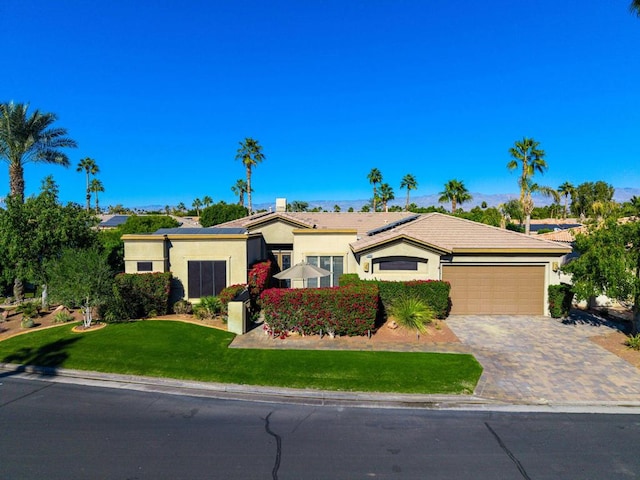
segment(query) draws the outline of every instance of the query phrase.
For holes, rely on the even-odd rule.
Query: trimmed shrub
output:
[[[366,280],[362,280],[355,274],[345,274],[340,277],[340,285],[361,284],[376,284],[379,289],[381,302],[385,313],[391,308],[394,300],[403,297],[412,296],[425,302],[434,312],[436,318],[443,319],[448,316],[450,309],[450,284],[444,281],[432,280],[396,281]]]
[[[188,301],[184,299],[183,299],[176,301],[173,306],[173,309],[174,313],[179,314],[190,314],[193,312],[193,308],[192,304]]]
[[[344,274],[340,275],[339,280],[339,286],[346,286],[350,285],[357,284],[361,281],[358,274],[354,273],[350,273],[352,274]]]
[[[558,285],[549,285],[548,290],[548,298],[550,315],[554,318],[563,318],[569,315],[574,295],[571,289],[571,286],[566,284],[562,284]]]
[[[15,309],[16,313],[22,314],[23,318],[27,318],[31,319],[39,315],[39,307],[37,303],[30,301],[28,301],[21,304]]]
[[[152,315],[164,315],[168,313],[169,307],[170,288],[172,273],[157,273],[135,274],[119,274],[115,278],[113,299],[107,304],[105,318],[109,321],[124,321],[133,319],[146,318]]]
[[[378,310],[378,287],[373,284],[360,284],[344,287],[313,289],[270,289],[262,293],[261,300],[265,322],[270,333],[275,336],[284,336],[291,332],[296,332],[306,335],[326,333],[331,336],[338,335],[354,336],[366,334],[374,329]]]
[[[240,293],[247,289],[247,285],[241,284],[235,284],[237,285],[232,285],[225,288],[221,291],[218,297],[221,303],[221,313],[224,317],[228,315],[228,306],[229,302],[234,300]]]

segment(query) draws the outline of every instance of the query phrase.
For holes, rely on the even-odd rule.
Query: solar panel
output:
[[[372,236],[394,228],[401,225],[408,223],[420,217],[420,214],[414,214],[416,215],[409,216],[382,226],[366,232],[368,236]]]
[[[221,228],[213,227],[207,228],[163,228],[156,231],[153,235],[218,235],[229,234],[233,235],[238,234],[246,234],[248,230],[238,227]]]

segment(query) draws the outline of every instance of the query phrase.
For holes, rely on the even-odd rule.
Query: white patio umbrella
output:
[[[303,262],[297,264],[274,275],[274,277],[280,280],[291,279],[299,279],[306,280],[310,278],[314,278],[325,277],[331,275],[331,272],[325,269]]]

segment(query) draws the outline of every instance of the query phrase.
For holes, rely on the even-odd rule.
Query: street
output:
[[[640,435],[640,415],[466,412],[407,409],[376,409],[325,407],[228,401],[16,379],[5,375],[0,386],[0,479],[59,479],[361,479],[621,479],[640,478],[640,457],[636,453]]]

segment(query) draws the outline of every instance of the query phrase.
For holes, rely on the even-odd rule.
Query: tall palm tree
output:
[[[29,104],[0,103],[0,158],[9,164],[9,173],[10,195],[24,201],[25,184],[24,179],[24,165],[29,162],[54,164],[68,167],[70,163],[66,154],[59,149],[63,148],[73,148],[77,146],[75,141],[67,137],[66,129],[51,126],[58,119],[54,113],[46,113],[35,110],[29,116],[27,112]]]
[[[545,151],[539,148],[539,143],[532,138],[523,137],[522,141],[515,141],[514,146],[509,149],[512,160],[508,162],[507,167],[511,171],[521,166],[521,175],[518,181],[520,189],[520,199],[525,217],[525,233],[530,234],[530,219],[533,208],[533,201],[531,197],[531,191],[529,187],[533,184],[531,180],[533,176],[536,172],[543,174],[548,167],[544,159]]]
[[[632,1],[629,8],[632,13],[636,14],[636,16],[640,17],[640,0],[632,0]]]
[[[202,200],[203,205],[205,208],[210,206],[213,202],[213,200],[210,196],[206,195],[208,196],[204,196]]]
[[[557,191],[560,195],[564,197],[564,209],[563,218],[566,219],[568,212],[568,198],[576,188],[569,182],[565,182],[559,186]]]
[[[196,210],[196,215],[199,216],[200,216],[200,208],[202,207],[203,203],[201,199],[197,198],[193,201],[192,205]]]
[[[102,183],[99,179],[95,178],[94,177],[91,181],[90,186],[90,191],[94,193],[95,195],[95,210],[96,214],[100,213],[98,192],[103,192],[105,191],[104,187]]]
[[[380,185],[379,196],[381,202],[383,206],[384,211],[388,213],[388,202],[394,199],[395,197],[392,187],[388,183],[384,183]]]
[[[236,184],[231,187],[232,192],[240,198],[238,202],[240,206],[244,207],[244,194],[247,193],[247,185],[246,181],[242,179],[237,179]]]
[[[405,211],[408,211],[409,207],[410,199],[410,191],[417,189],[418,184],[416,178],[411,174],[407,174],[401,179],[400,189],[407,188],[407,194],[405,207]]]
[[[80,160],[75,171],[80,172],[85,171],[86,175],[86,210],[89,211],[90,209],[90,199],[91,195],[90,184],[90,175],[95,175],[99,172],[99,168],[94,159],[87,157]]]
[[[247,188],[246,192],[248,196],[248,208],[250,215],[252,212],[252,195],[251,180],[252,168],[265,159],[265,157],[262,151],[262,147],[257,140],[248,137],[243,141],[239,143],[241,147],[237,150],[236,159],[242,162],[246,169],[246,176]]]
[[[378,197],[377,192],[376,185],[382,181],[382,174],[377,168],[373,168],[370,172],[367,177],[369,181],[373,186],[373,211],[375,212],[377,211],[376,204]]]
[[[457,205],[462,204],[472,199],[472,195],[468,191],[463,182],[453,178],[444,185],[444,190],[440,192],[439,203],[446,203],[451,202],[452,208],[452,214],[456,213]]]

